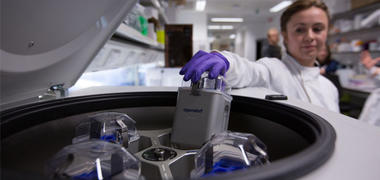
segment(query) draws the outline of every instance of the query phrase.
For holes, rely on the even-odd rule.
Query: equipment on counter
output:
[[[83,180],[110,179],[115,175],[119,179],[134,180],[140,178],[140,161],[134,156],[124,149],[123,144],[126,148],[131,143],[139,139],[134,120],[125,114],[116,112],[103,112],[87,117],[89,118],[82,122],[75,128],[75,136],[72,141],[73,144],[66,146],[56,154],[53,158],[49,160],[47,167],[47,174],[50,179],[66,179]]]
[[[128,147],[128,144],[139,139],[139,136],[136,129],[135,124],[136,122],[126,114],[115,112],[104,112],[102,113],[98,113],[89,117],[89,120],[80,123],[76,128],[76,136],[72,142],[76,143],[89,140],[90,139],[100,139],[105,141],[124,145]]]
[[[72,139],[75,135],[73,130],[80,121],[87,118],[100,110],[119,111],[126,113],[135,119],[140,138],[129,145],[127,150],[135,155],[141,162],[141,175],[148,179],[186,179],[191,177],[191,172],[195,167],[195,160],[198,150],[185,150],[173,148],[170,142],[177,95],[176,91],[171,92],[138,92],[115,94],[115,93],[91,96],[74,97],[46,102],[41,102],[4,111],[1,112],[2,148],[2,173],[6,178],[21,177],[17,179],[27,179],[30,174],[43,179],[45,164],[59,150],[71,143]],[[300,177],[313,171],[327,160],[333,152],[335,139],[334,129],[325,121],[317,116],[292,106],[255,98],[234,96],[228,130],[238,132],[253,133],[263,141],[268,148],[271,163],[264,166],[255,167],[204,177],[208,179],[254,179],[260,177],[279,179],[292,179]],[[236,164],[232,164],[229,170],[233,170]],[[90,142],[86,141],[69,146]],[[86,159],[90,162],[94,162],[94,159]],[[120,145],[102,141],[109,144]],[[245,152],[251,152],[248,148]],[[148,156],[153,157],[151,161]],[[216,158],[214,162],[219,162]]]
[[[134,156],[127,151],[120,145],[98,140],[90,140],[87,141],[67,146],[60,151],[50,160],[49,160],[46,168],[49,179],[63,179],[84,180],[107,179],[113,179],[136,180],[140,178],[141,166],[140,161]]]
[[[260,141],[257,137],[251,134],[246,133],[228,132],[224,132],[214,136],[214,137],[201,148],[195,157],[195,168],[196,169],[192,170],[191,177],[194,178],[204,177],[221,173],[224,173],[246,168],[264,165],[269,163],[269,158],[266,151],[266,147],[264,143]]]
[[[198,83],[193,84],[189,87],[182,87],[178,88],[177,104],[170,142],[165,148],[159,146],[146,149],[137,148],[137,157],[144,161],[157,164],[161,167],[170,161],[175,161],[177,154],[181,154],[182,149],[202,149],[195,153],[195,158],[189,167],[182,167],[182,170],[192,172],[191,178],[197,178],[251,167],[260,166],[269,162],[266,147],[258,138],[251,134],[243,133],[227,132],[230,109],[232,98],[229,94],[229,90],[223,82],[223,77],[219,76],[215,79],[208,79],[208,73],[204,73]],[[83,179],[109,178],[123,171],[124,167],[134,166],[134,172],[126,174],[129,176],[119,176],[123,179],[133,178],[137,180],[140,176],[140,165],[138,160],[121,146],[128,147],[130,143],[143,144],[138,141],[140,137],[135,126],[135,121],[126,114],[115,112],[103,112],[89,116],[75,128],[75,136],[72,141],[73,145],[66,146],[49,161],[48,170],[49,178],[60,179],[64,178]],[[122,155],[113,153],[115,148],[125,153],[124,161]],[[129,164],[122,165],[127,160]]]
[[[266,146],[256,136],[247,133],[229,132],[227,130],[229,119],[230,109],[232,98],[228,93],[229,89],[223,80],[223,76],[219,76],[215,79],[210,79],[208,72],[202,74],[200,81],[191,84],[191,87],[181,87],[178,89],[177,104],[171,138],[171,142],[173,147],[181,149],[197,149],[202,148],[195,154],[195,168],[191,174],[191,178],[197,178],[225,172],[263,165],[269,162],[269,158],[266,151]]]
[[[179,87],[178,92],[176,109],[172,131],[171,142],[175,147],[182,149],[198,149],[214,135],[223,132],[227,130],[230,110],[230,104],[232,100],[231,96],[227,94],[228,89],[226,89],[222,76],[219,76],[215,79],[208,79],[208,73],[204,73],[201,78],[197,83],[191,85],[191,87]]]

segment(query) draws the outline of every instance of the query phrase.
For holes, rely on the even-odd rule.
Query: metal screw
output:
[[[34,41],[30,41],[28,44],[28,48],[30,48],[34,46]]]
[[[163,161],[165,158],[165,150],[163,149],[158,148],[154,150],[154,152],[156,156],[158,159],[158,160]]]

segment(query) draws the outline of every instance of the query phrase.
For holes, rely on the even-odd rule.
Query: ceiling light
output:
[[[221,29],[221,26],[217,25],[209,25],[208,28],[210,30],[214,30]]]
[[[242,22],[245,20],[242,18],[211,18],[211,22]]]
[[[285,8],[292,4],[292,1],[288,0],[287,1],[283,1],[278,4],[274,6],[270,9],[270,12],[274,13],[280,11]]]
[[[232,30],[234,27],[231,25],[209,25],[208,28],[210,30]]]
[[[226,30],[234,29],[233,28],[233,26],[231,25],[225,25],[221,26],[221,29]]]
[[[236,34],[232,34],[228,37],[231,39],[235,39],[236,38]]]
[[[196,3],[196,11],[204,11],[204,10],[206,6],[206,0],[197,0]]]

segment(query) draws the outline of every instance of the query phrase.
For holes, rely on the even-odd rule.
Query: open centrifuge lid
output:
[[[69,88],[76,82],[98,51],[112,34],[126,15],[129,10],[134,6],[137,0],[83,0],[79,1],[75,0],[56,1],[36,0],[32,1],[14,0],[1,0],[1,43],[0,47],[1,59],[0,63],[1,83],[0,99],[2,105],[16,102],[36,97],[43,94],[51,87],[57,85],[63,85],[64,88]]]

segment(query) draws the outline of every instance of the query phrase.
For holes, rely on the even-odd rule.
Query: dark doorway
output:
[[[258,39],[256,42],[256,49],[257,47],[256,51],[257,55],[256,53],[257,60],[263,57],[262,55],[262,51],[263,47],[267,46],[268,44],[268,43],[267,39]]]

